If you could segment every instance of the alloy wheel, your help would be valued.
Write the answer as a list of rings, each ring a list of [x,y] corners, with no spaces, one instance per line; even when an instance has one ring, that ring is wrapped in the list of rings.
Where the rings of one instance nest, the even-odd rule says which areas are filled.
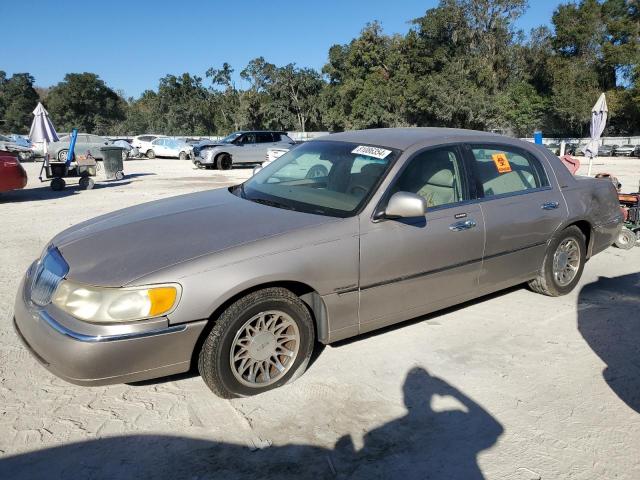
[[[234,376],[243,385],[254,388],[263,387],[270,385],[282,378],[292,367],[297,357],[300,345],[300,333],[297,325],[291,316],[284,312],[276,310],[270,310],[256,314],[245,322],[236,334],[231,346],[230,355],[230,366]]]
[[[553,262],[553,276],[556,283],[562,287],[569,285],[573,281],[576,276],[580,266],[580,248],[577,241],[572,238],[567,238],[561,242],[554,253]]]

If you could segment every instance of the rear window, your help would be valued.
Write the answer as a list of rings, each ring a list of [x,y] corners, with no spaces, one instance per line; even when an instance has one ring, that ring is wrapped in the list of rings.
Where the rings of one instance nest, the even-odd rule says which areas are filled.
[[[474,159],[474,171],[479,193],[485,197],[489,197],[512,193],[521,192],[549,186],[548,180],[540,162],[528,153],[511,147],[495,146],[473,146],[472,151]]]

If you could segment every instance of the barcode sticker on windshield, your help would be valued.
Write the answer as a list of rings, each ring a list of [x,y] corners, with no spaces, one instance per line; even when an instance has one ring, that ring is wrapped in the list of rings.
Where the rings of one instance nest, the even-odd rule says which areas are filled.
[[[392,151],[378,147],[366,146],[361,145],[354,149],[351,153],[356,154],[363,155],[375,158],[382,159],[386,158]]]

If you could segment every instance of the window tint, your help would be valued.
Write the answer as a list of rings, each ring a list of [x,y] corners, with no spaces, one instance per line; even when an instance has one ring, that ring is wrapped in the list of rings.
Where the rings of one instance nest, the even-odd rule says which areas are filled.
[[[256,134],[256,139],[257,143],[269,143],[273,142],[273,141],[271,133],[265,132],[261,132]]]
[[[524,191],[544,187],[549,185],[547,178],[541,165],[536,159],[525,153],[512,148],[491,146],[486,148],[477,147],[471,148],[475,160],[474,168],[479,194],[487,197]]]
[[[403,191],[417,194],[425,198],[428,207],[434,207],[463,201],[460,161],[454,149],[450,148],[445,149],[431,150],[421,153],[412,160],[391,189],[391,194],[399,191]]]
[[[279,133],[273,132],[272,134],[274,143],[275,142],[280,142],[281,140],[281,134]]]
[[[256,143],[256,134],[254,133],[246,133],[248,134],[244,134],[240,140],[240,143],[245,144],[251,144]]]

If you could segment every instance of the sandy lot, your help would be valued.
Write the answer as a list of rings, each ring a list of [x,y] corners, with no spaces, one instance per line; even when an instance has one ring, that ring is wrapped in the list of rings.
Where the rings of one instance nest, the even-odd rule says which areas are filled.
[[[13,301],[20,276],[53,235],[70,225],[112,210],[160,198],[229,185],[249,177],[250,168],[225,172],[194,170],[189,161],[128,161],[125,181],[98,184],[94,190],[80,192],[73,188],[55,194],[37,180],[37,164],[27,164],[31,180],[26,190],[0,196],[2,268],[0,272],[0,478],[337,478],[640,479],[640,248],[624,251],[612,248],[590,260],[579,287],[567,297],[546,298],[519,287],[371,335],[323,348],[306,374],[295,383],[257,397],[227,401],[213,396],[197,375],[186,375],[139,384],[89,388],[70,385],[48,374],[22,346],[11,328]],[[610,171],[620,178],[626,191],[636,191],[640,176],[640,159],[599,159],[593,171]]]

